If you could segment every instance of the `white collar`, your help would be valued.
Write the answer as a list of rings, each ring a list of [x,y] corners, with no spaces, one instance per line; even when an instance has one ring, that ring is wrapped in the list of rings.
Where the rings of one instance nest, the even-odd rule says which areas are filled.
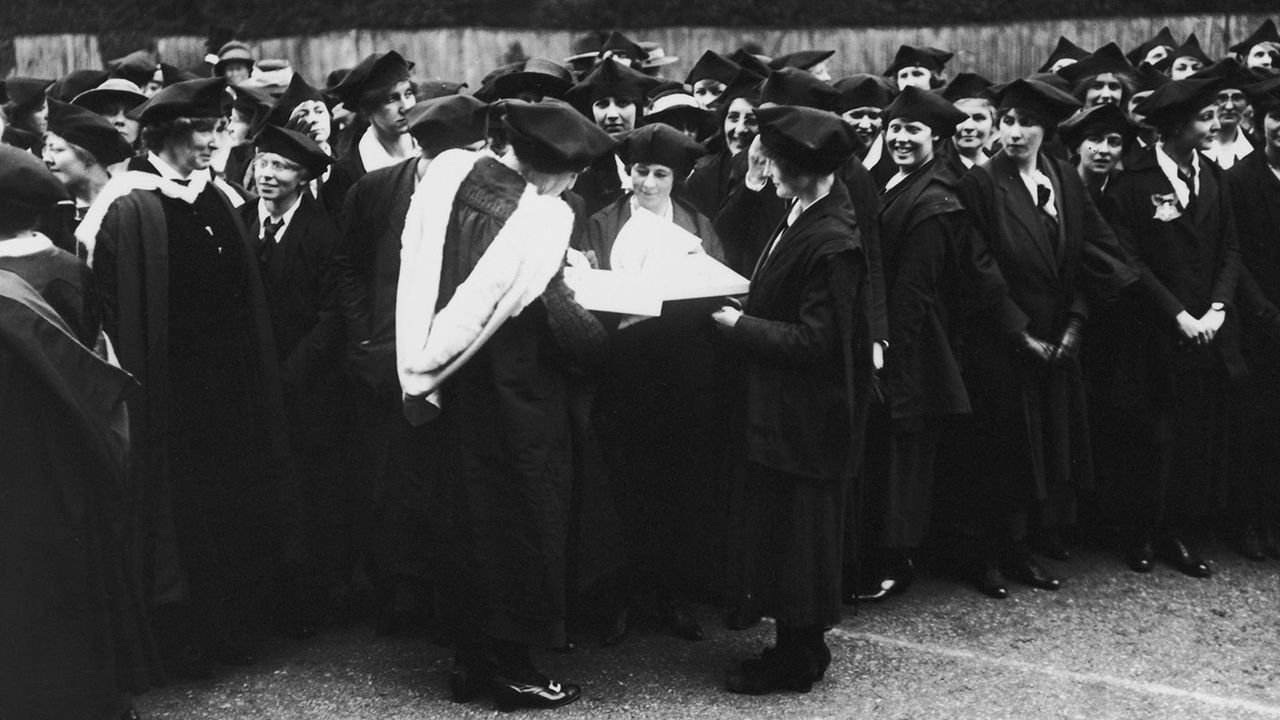
[[[1171,184],[1181,207],[1185,208],[1189,205],[1192,189],[1187,187],[1186,183],[1178,176],[1178,163],[1170,157],[1164,149],[1163,143],[1156,143],[1155,148],[1155,154],[1158,165]],[[1194,192],[1198,195],[1200,188],[1201,169],[1198,151],[1193,151],[1191,163],[1194,175]]]
[[[36,254],[54,247],[50,239],[38,231],[32,231],[25,234],[8,239],[0,240],[0,257],[23,257]]]
[[[281,241],[290,224],[293,217],[301,204],[301,191],[293,203],[279,219],[282,223],[275,234],[275,240],[277,244]],[[258,199],[258,214],[259,222],[258,239],[262,240],[265,236],[265,228],[267,220],[272,217],[268,208],[266,200]]]
[[[883,133],[879,133],[872,142],[865,157],[862,159],[862,163],[865,168],[870,169],[874,168],[879,162],[882,156],[884,143],[884,138]]]
[[[614,157],[618,176],[620,181],[621,187],[624,191],[631,191],[633,187],[631,175],[628,171],[625,165],[620,158],[615,153]]]
[[[654,213],[659,217],[670,222],[674,222],[673,217],[673,203],[669,197],[659,213]],[[638,198],[633,194],[630,198],[630,208],[634,214],[641,207]]]
[[[1020,178],[1030,194],[1033,205],[1039,206],[1039,187],[1048,188],[1049,197],[1044,207],[1045,212],[1052,217],[1057,218],[1056,198],[1051,180],[1042,171],[1037,167],[1030,176],[1019,173]]]
[[[1234,140],[1224,144],[1215,139],[1213,148],[1208,153],[1209,157],[1217,162],[1222,169],[1229,169],[1237,162],[1253,152],[1254,148],[1244,133],[1237,128]]]
[[[399,158],[391,156],[377,138],[377,131],[371,126],[360,138],[357,147],[361,160],[366,172],[370,172],[397,164],[408,158]],[[412,136],[406,135],[411,143],[414,157],[418,156],[419,150],[418,145]]]

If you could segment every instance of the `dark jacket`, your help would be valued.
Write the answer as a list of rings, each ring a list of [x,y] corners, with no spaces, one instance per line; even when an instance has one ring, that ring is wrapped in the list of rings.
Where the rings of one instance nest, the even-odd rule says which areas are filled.
[[[377,392],[390,396],[398,392],[399,383],[395,367],[395,308],[400,262],[400,247],[405,218],[416,183],[417,158],[369,173],[352,186],[344,204],[342,237],[333,255],[332,266],[347,335],[347,361],[352,374]]]
[[[868,268],[857,220],[845,187],[837,181],[829,194],[804,211],[782,234],[771,255],[757,263],[743,317],[725,334],[741,351],[745,360],[746,452],[749,460],[782,473],[832,481],[848,473],[852,435],[851,360],[855,309],[859,306]]]
[[[1243,326],[1243,349],[1251,371],[1271,375],[1280,374],[1280,313],[1274,304],[1280,301],[1280,181],[1267,163],[1264,152],[1258,151],[1247,156],[1225,173],[1236,221],[1242,262],[1242,269],[1238,286],[1236,307]]]
[[[579,175],[572,189],[584,201],[586,213],[589,217],[618,199],[625,194],[618,172],[617,157],[614,153],[610,152],[593,161],[589,167]]]
[[[740,158],[731,155],[728,149],[724,148],[713,154],[702,157],[698,160],[689,176],[680,189],[680,194],[699,212],[709,218],[715,218],[732,189],[740,183],[746,165],[736,161]],[[745,153],[738,156],[745,159]]]

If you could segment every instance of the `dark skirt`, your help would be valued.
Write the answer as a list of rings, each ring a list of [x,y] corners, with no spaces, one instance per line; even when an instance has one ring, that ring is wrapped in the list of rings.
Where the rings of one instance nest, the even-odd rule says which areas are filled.
[[[742,479],[742,528],[745,532],[748,585],[759,601],[762,612],[775,618],[779,624],[798,627],[835,626],[841,619],[841,589],[844,513],[846,483],[841,481],[817,480],[784,473],[745,460],[739,469]]]

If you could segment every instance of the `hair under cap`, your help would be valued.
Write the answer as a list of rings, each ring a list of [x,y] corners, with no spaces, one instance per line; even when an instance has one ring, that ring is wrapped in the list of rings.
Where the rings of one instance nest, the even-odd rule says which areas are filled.
[[[618,154],[625,164],[629,166],[637,163],[663,165],[671,169],[677,179],[683,179],[689,174],[698,158],[706,154],[706,149],[683,133],[664,123],[659,122],[644,126],[627,134],[618,145]]]
[[[795,106],[777,106],[756,110],[760,141],[770,155],[792,165],[801,171],[817,175],[831,174],[851,157],[859,144],[850,126],[834,113],[807,107]]]

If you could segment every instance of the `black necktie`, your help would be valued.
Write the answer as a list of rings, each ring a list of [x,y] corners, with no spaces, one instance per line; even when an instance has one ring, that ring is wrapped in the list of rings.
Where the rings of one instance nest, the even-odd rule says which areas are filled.
[[[1189,207],[1196,201],[1195,180],[1195,173],[1194,169],[1185,172],[1180,166],[1177,170],[1177,176],[1186,186],[1188,190],[1188,201],[1187,206]]]
[[[1042,224],[1049,236],[1050,241],[1056,245],[1058,241],[1058,232],[1059,226],[1057,218],[1049,212],[1048,208],[1051,198],[1051,188],[1044,185],[1037,185],[1037,206],[1040,211]]]
[[[278,219],[268,218],[263,225],[263,238],[260,244],[259,253],[259,261],[264,267],[268,265],[275,248],[276,242],[276,236],[283,224],[283,219]]]

